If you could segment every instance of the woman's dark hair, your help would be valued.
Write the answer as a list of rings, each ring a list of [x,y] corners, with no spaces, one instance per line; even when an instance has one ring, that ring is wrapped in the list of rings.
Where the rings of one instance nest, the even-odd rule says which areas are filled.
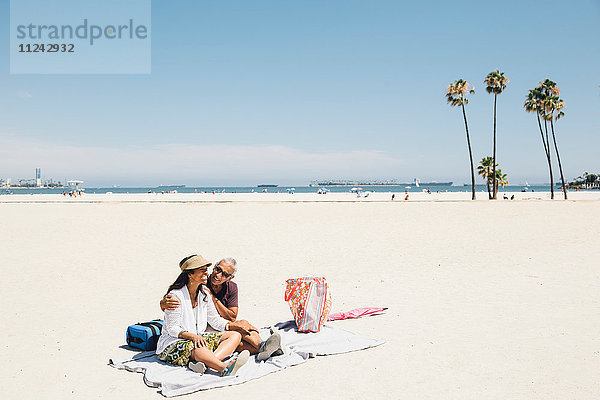
[[[181,289],[189,283],[189,275],[193,273],[195,269],[185,270],[181,272],[173,284],[170,285],[167,291],[167,295],[171,290],[177,289]],[[194,301],[197,300],[199,293],[203,285],[201,283],[198,287],[193,299]],[[180,268],[188,259],[196,255],[191,255],[181,260],[179,264]],[[206,294],[203,290],[203,301],[206,301]]]

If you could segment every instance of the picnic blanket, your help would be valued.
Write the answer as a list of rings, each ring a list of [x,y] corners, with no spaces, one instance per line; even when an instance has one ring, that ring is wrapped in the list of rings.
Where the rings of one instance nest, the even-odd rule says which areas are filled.
[[[166,397],[171,397],[209,389],[239,384],[249,381],[286,368],[306,362],[308,358],[323,355],[337,354],[370,348],[385,343],[384,339],[373,339],[325,324],[319,333],[310,333],[298,332],[295,321],[291,320],[274,325],[260,330],[261,337],[265,340],[274,330],[280,334],[285,351],[284,355],[273,357],[263,362],[258,362],[255,356],[251,356],[249,360],[238,372],[237,376],[221,377],[214,370],[209,370],[203,375],[198,374],[185,367],[171,365],[158,361],[155,352],[146,352],[140,353],[129,359],[121,361],[109,360],[109,365],[115,368],[144,374],[144,381],[146,385],[160,389],[160,393]]]

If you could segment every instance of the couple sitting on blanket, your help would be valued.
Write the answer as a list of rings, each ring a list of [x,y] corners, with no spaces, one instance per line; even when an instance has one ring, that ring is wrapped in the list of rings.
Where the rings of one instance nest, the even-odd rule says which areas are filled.
[[[236,321],[238,310],[237,285],[231,281],[237,269],[235,260],[231,258],[223,259],[216,264],[209,277],[208,269],[212,264],[199,255],[193,255],[182,259],[179,265],[182,272],[168,290],[160,305],[164,312],[164,326],[157,345],[158,360],[181,366],[187,365],[195,372],[204,373],[207,367],[214,369],[223,376],[235,375],[239,368],[248,361],[250,354],[256,354],[259,361],[282,354],[280,334],[275,333],[263,342],[257,329],[245,320]],[[239,351],[238,355],[227,364],[222,361],[235,351]],[[206,331],[209,324],[215,331],[210,332]]]

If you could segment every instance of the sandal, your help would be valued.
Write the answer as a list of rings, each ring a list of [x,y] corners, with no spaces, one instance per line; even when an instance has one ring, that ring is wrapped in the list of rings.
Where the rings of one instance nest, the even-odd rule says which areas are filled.
[[[228,365],[222,372],[220,376],[227,376],[236,375],[237,371],[249,360],[250,354],[248,350],[244,350],[232,361]]]
[[[259,346],[257,357],[257,361],[263,361],[273,356],[282,355],[283,353],[281,342],[281,336],[277,333],[273,333],[268,339]]]
[[[206,370],[206,366],[203,362],[197,361],[199,362],[190,361],[188,365],[189,368],[193,371],[200,374],[201,376]]]

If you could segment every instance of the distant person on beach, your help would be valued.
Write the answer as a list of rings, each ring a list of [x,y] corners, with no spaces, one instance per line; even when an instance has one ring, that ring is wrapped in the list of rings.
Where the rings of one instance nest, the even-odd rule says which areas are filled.
[[[238,287],[236,283],[232,281],[237,271],[237,263],[235,259],[231,258],[224,258],[215,264],[213,270],[208,279],[207,286],[210,290],[211,297],[215,307],[221,317],[230,321],[233,325],[242,335],[242,341],[236,351],[248,350],[252,354],[258,354],[258,360],[261,361],[273,356],[283,355],[283,350],[281,349],[280,336],[276,333],[270,336],[267,340],[263,341],[259,335],[257,329],[253,326],[245,321],[236,321],[238,313]],[[179,301],[175,298],[167,294],[160,302],[160,306],[163,311],[168,310],[173,310],[179,307]],[[240,329],[237,329],[237,324],[241,324]]]
[[[404,200],[408,200],[409,199],[409,195],[407,194],[404,199]]]
[[[391,200],[393,201],[395,198],[395,194],[392,194]]]
[[[187,366],[195,372],[204,373],[207,367],[214,369],[223,376],[235,375],[238,369],[248,361],[250,355],[248,351],[243,351],[226,365],[222,360],[231,355],[240,343],[242,335],[232,329],[231,322],[221,317],[209,297],[209,291],[206,287],[208,276],[208,268],[212,264],[199,255],[194,255],[185,258],[178,264],[182,272],[166,292],[172,296],[178,298],[181,306],[173,310],[165,310],[164,317],[164,325],[157,344],[156,354],[158,359],[167,363],[183,366]],[[208,324],[217,332],[206,332]]]

